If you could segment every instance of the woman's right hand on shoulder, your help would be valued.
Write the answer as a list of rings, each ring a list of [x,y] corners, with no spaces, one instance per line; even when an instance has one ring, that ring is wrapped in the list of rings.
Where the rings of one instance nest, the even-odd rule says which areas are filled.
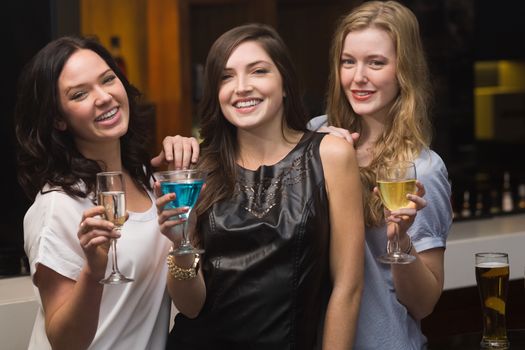
[[[353,145],[358,141],[360,134],[356,132],[351,133],[349,130],[343,128],[339,128],[334,126],[322,126],[316,131],[321,132],[328,133],[331,135],[341,138],[345,139],[348,142]]]
[[[107,220],[100,218],[104,213],[104,206],[95,206],[84,211],[82,216],[77,235],[87,261],[88,266],[93,274],[105,274],[110,240],[113,238],[119,238],[120,234],[114,230],[114,224]]]
[[[200,149],[198,141],[193,137],[185,137],[178,135],[174,136],[169,136],[165,137],[162,143],[162,151],[155,157],[151,161],[151,165],[155,167],[159,167],[167,164],[169,169],[188,169],[191,164],[197,163]]]

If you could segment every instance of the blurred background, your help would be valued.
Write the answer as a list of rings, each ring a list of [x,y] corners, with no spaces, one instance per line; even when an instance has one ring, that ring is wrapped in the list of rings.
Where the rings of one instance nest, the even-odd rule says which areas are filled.
[[[30,204],[17,182],[13,118],[17,80],[22,68],[36,52],[52,39],[69,34],[80,34],[95,37],[110,50],[120,63],[130,81],[144,93],[142,104],[151,109],[150,120],[154,132],[151,153],[155,155],[164,136],[177,134],[198,136],[199,118],[196,111],[201,94],[203,67],[209,47],[218,36],[232,27],[249,22],[261,22],[274,25],[290,48],[305,89],[304,100],[312,117],[324,113],[328,71],[328,51],[332,33],[338,19],[363,1],[350,0],[19,0],[2,2],[0,14],[0,32],[3,40],[1,85],[0,140],[3,154],[1,190],[5,198],[0,225],[0,294],[11,293],[31,301],[24,312],[14,306],[0,317],[0,330],[5,328],[6,337],[27,343],[37,305],[29,278],[1,278],[28,275],[27,262],[23,249],[23,217]],[[431,71],[435,100],[432,110],[434,137],[432,146],[443,158],[448,168],[453,191],[452,203],[456,222],[466,221],[453,226],[447,254],[454,254],[467,232],[494,226],[487,241],[492,249],[518,249],[522,244],[508,244],[516,236],[499,234],[512,231],[516,222],[523,232],[522,217],[525,210],[525,27],[520,24],[525,16],[525,2],[518,0],[400,0],[414,11],[419,20]],[[479,331],[481,324],[480,306],[474,282],[470,281],[465,288],[449,287],[443,294],[433,314],[422,322],[423,331],[432,341],[450,333]],[[517,267],[509,291],[508,326],[525,329],[525,303],[523,285],[523,265]],[[453,259],[446,259],[445,268],[456,274],[463,269],[470,278],[470,252],[460,264]],[[476,238],[463,244],[468,250],[480,240]],[[499,219],[484,222],[474,220],[494,217]],[[22,335],[12,336],[14,328]]]
[[[13,120],[17,78],[24,64],[50,40],[66,34],[81,34],[96,37],[120,60],[130,81],[144,93],[143,103],[152,107],[151,122],[155,131],[151,155],[160,150],[158,146],[165,135],[196,135],[199,119],[195,109],[201,95],[203,66],[209,46],[221,33],[237,25],[255,21],[271,24],[278,30],[290,48],[305,89],[304,100],[312,117],[323,113],[328,72],[328,47],[337,19],[363,1],[340,0],[20,0],[3,2],[0,20],[1,32],[4,40],[1,100],[1,148],[3,152],[2,191],[6,199],[0,223],[0,276],[19,275],[24,259],[22,221],[29,204],[17,182]],[[413,10],[419,19],[432,74],[435,102],[432,112],[435,133],[432,147],[442,156],[448,167],[454,191],[453,200],[456,221],[516,213],[525,210],[525,170],[524,166],[525,132],[525,27],[520,24],[525,14],[525,4],[518,0],[481,1],[471,0],[407,0],[402,2]]]

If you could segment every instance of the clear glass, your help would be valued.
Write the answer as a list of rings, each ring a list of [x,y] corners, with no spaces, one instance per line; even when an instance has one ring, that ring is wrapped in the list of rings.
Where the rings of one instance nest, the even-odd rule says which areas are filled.
[[[115,226],[115,230],[121,232],[123,224],[126,220],[126,205],[124,179],[122,172],[117,171],[113,172],[105,172],[97,173],[97,178],[96,187],[98,204],[104,206],[105,210],[104,218],[112,222]],[[119,271],[117,257],[116,239],[111,239],[111,254],[112,271],[110,275],[100,281],[100,283],[107,284],[119,284],[131,282],[134,280],[125,276]]]
[[[160,183],[162,194],[175,193],[175,199],[166,205],[164,209],[171,209],[183,207],[189,207],[188,212],[181,214],[178,218],[188,219],[193,208],[199,196],[205,181],[205,172],[193,169],[189,170],[176,170],[157,172],[153,175]],[[188,220],[186,220],[183,225],[181,246],[169,253],[173,255],[197,254],[201,254],[205,251],[197,248],[192,245],[188,236]]]
[[[376,176],[377,185],[379,190],[380,196],[384,206],[391,211],[403,208],[408,207],[411,202],[407,198],[407,194],[412,194],[416,193],[416,170],[414,162],[404,161],[397,161],[395,162],[387,162],[378,168]],[[389,241],[387,247],[387,253],[377,258],[380,262],[388,264],[407,264],[414,261],[415,257],[409,254],[402,252],[399,243],[399,238],[396,233],[393,240]]]
[[[507,295],[509,280],[509,262],[507,253],[498,253],[487,252],[487,253],[475,253],[475,269],[477,285],[480,297],[483,317],[483,333],[480,345],[481,349],[509,349],[509,343],[507,336],[506,323],[506,309]]]

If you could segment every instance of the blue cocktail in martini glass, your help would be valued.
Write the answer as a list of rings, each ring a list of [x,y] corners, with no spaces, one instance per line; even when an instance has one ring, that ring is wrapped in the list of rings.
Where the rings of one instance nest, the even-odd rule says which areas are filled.
[[[155,173],[155,178],[160,182],[162,194],[175,193],[175,199],[168,203],[164,209],[171,209],[183,207],[187,207],[190,209],[185,213],[181,214],[180,218],[188,219],[189,215],[197,200],[205,180],[205,172],[193,169],[191,170],[176,170],[159,172]],[[188,237],[187,226],[188,220],[183,223],[183,232],[181,245],[170,253],[174,255],[195,254],[201,254],[204,250],[193,247]]]

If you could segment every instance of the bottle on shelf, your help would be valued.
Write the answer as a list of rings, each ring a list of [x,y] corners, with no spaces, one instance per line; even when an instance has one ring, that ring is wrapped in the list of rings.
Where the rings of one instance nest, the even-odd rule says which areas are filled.
[[[519,185],[518,190],[519,195],[518,204],[518,209],[521,211],[525,211],[525,184],[523,183]]]
[[[470,205],[470,192],[467,190],[465,190],[463,194],[463,200],[461,213],[461,217],[464,218],[470,218],[471,214]]]
[[[502,196],[502,206],[501,204],[502,211],[506,213],[511,212],[514,210],[514,206],[513,199],[510,182],[510,176],[509,172],[505,172],[504,175],[503,187]]]
[[[497,190],[492,190],[490,193],[490,207],[489,211],[491,215],[496,215],[500,214],[501,211],[499,198]]]
[[[127,66],[123,56],[122,55],[121,50],[121,46],[120,37],[118,36],[112,36],[110,39],[110,51],[119,68],[126,77],[127,75]]]
[[[482,193],[478,193],[476,197],[475,207],[474,216],[477,217],[481,217],[483,214],[483,197]]]

